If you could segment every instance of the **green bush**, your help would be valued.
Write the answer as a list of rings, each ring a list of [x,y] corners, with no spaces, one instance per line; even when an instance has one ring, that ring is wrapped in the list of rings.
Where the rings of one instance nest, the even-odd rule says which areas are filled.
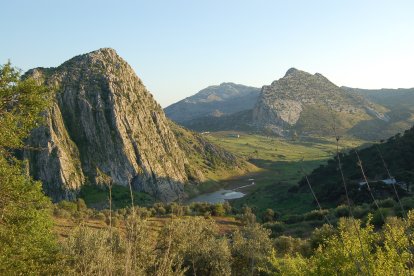
[[[309,212],[304,215],[304,219],[305,221],[316,220],[324,220],[327,215],[328,215],[329,211],[327,210],[314,210],[310,212]]]
[[[283,221],[288,224],[294,224],[292,223],[302,222],[304,220],[304,216],[302,215],[292,214],[294,215],[289,215],[284,218]]]
[[[413,209],[414,209],[414,197],[405,197],[401,199],[401,202],[404,207],[406,211]]]
[[[56,205],[60,208],[67,211],[72,215],[74,215],[78,210],[78,208],[77,203],[65,200],[62,200]]]
[[[349,209],[350,208],[346,205],[340,205],[335,208],[335,216],[339,218],[340,217],[346,217],[350,216]]]
[[[380,207],[386,208],[390,208],[394,207],[396,203],[393,199],[389,198],[382,200],[378,200],[377,202]]]
[[[212,215],[215,216],[224,216],[226,213],[225,209],[223,205],[224,204],[219,203],[218,204],[214,204],[212,209]]]
[[[356,205],[353,209],[353,213],[355,218],[363,218],[370,212],[370,208],[369,205],[365,204],[357,206]]]
[[[381,227],[385,222],[386,217],[390,215],[390,209],[386,208],[380,208],[374,212],[372,220],[372,224],[377,227]]]
[[[82,198],[78,198],[80,199],[77,199],[76,203],[77,205],[77,209],[78,211],[82,211],[87,210],[87,206],[85,202]]]
[[[310,255],[311,251],[308,242],[299,238],[294,238],[290,236],[280,236],[274,240],[274,246],[279,256],[292,255],[296,253],[298,253],[302,255],[302,256],[306,256]]]
[[[96,212],[95,214],[94,212],[93,218],[97,220],[105,221],[106,219],[106,217],[104,213],[100,212]]]
[[[318,248],[321,245],[329,238],[330,238],[337,233],[337,230],[330,225],[326,224],[325,223],[322,227],[318,228],[315,229],[312,233],[309,240],[311,248],[314,249]]]
[[[270,209],[266,209],[263,214],[262,217],[263,222],[272,222],[275,218],[275,214],[274,210]]]
[[[69,219],[71,216],[71,214],[67,211],[66,210],[55,207],[53,211],[53,215],[60,218],[64,218]]]
[[[285,231],[286,227],[284,223],[279,221],[275,221],[273,222],[268,222],[264,224],[263,223],[263,227],[271,230],[272,232],[272,236],[277,236],[279,234],[283,233]]]

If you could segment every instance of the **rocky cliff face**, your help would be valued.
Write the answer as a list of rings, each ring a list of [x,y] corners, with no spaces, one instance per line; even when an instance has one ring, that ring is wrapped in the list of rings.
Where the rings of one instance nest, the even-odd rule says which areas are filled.
[[[128,64],[111,49],[101,49],[93,52],[75,57],[56,68],[43,69],[39,68],[30,71],[25,75],[32,76],[57,90],[54,104],[47,113],[47,125],[34,130],[28,142],[30,146],[39,148],[40,150],[26,152],[25,156],[29,161],[31,173],[34,177],[43,181],[46,192],[55,200],[74,197],[81,186],[88,182],[93,184],[104,185],[111,183],[126,186],[130,184],[137,190],[147,192],[165,201],[175,200],[183,191],[183,184],[188,181],[189,176],[185,168],[188,163],[187,157],[178,145],[175,137],[162,110]]]
[[[292,68],[287,71],[285,76],[268,86],[264,86],[255,108],[253,110],[253,124],[260,129],[264,129],[269,132],[281,135],[286,135],[293,131],[299,131],[303,133],[308,133],[325,134],[332,131],[334,124],[339,132],[347,131],[359,122],[377,117],[380,119],[385,119],[383,112],[387,109],[372,103],[355,93],[347,92],[338,87],[322,75],[317,73],[313,75],[306,72]]]

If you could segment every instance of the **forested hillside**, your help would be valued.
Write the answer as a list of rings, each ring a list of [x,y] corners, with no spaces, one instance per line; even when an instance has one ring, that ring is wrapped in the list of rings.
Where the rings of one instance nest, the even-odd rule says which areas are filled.
[[[406,195],[412,188],[414,181],[414,127],[401,134],[398,134],[382,142],[363,149],[350,150],[349,152],[339,154],[345,179],[350,191],[350,198],[354,201],[359,203],[372,201],[366,185],[360,185],[361,182],[365,182],[356,152],[358,153],[365,174],[373,189],[374,193],[378,198],[395,197],[392,185],[384,183],[380,180],[385,180],[390,178],[389,174],[398,181],[397,189],[401,196]],[[338,168],[338,157],[329,160],[326,165],[323,165],[316,169],[309,175],[309,179],[317,193],[320,200],[331,204],[336,203],[345,203],[345,192],[340,172]],[[301,190],[307,190],[307,184],[304,178],[300,183]]]

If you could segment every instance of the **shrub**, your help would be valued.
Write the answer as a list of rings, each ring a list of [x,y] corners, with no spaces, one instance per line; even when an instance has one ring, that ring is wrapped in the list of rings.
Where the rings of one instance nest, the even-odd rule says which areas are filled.
[[[369,205],[365,204],[362,205],[358,206],[357,206],[353,208],[353,213],[355,218],[362,218],[366,216],[369,212],[370,210]]]
[[[78,198],[76,202],[77,206],[77,209],[78,211],[82,211],[87,210],[87,206],[85,202],[82,198]]]
[[[254,224],[256,221],[256,217],[253,213],[250,207],[244,206],[242,212],[243,212],[241,216],[240,217],[241,222],[246,225],[250,224]]]
[[[55,207],[53,211],[53,215],[60,218],[65,218],[67,219],[71,217],[71,214],[67,211],[66,210]]]
[[[327,216],[329,212],[328,210],[314,210],[310,212],[309,212],[304,215],[304,219],[305,221],[316,220],[324,220],[325,218],[325,216]]]
[[[232,240],[232,250],[234,258],[232,266],[232,274],[237,275],[256,275],[256,270],[266,262],[266,258],[270,255],[272,248],[272,243],[270,237],[270,230],[264,228],[260,225],[256,223],[252,223],[245,226],[234,233]]]
[[[381,208],[377,210],[376,210],[373,215],[372,220],[372,224],[377,227],[382,227],[380,226],[384,225],[386,217],[390,214],[390,209],[385,208]]]
[[[213,207],[212,214],[214,216],[224,216],[226,212],[225,213],[225,209],[223,205],[224,204],[219,203],[212,206]]]
[[[387,208],[391,208],[395,206],[396,202],[391,198],[389,198],[382,200],[378,200],[377,202],[380,207]]]
[[[94,212],[93,218],[97,220],[105,221],[106,219],[106,217],[104,213],[100,212],[96,212],[95,214]]]
[[[268,222],[264,224],[263,223],[263,228],[264,227],[271,230],[272,232],[272,236],[275,236],[281,233],[283,233],[286,228],[285,224],[283,222],[277,221],[273,221],[275,222]]]
[[[74,215],[76,211],[77,213],[78,208],[77,204],[74,202],[69,201],[65,200],[61,200],[57,205],[58,207],[67,211],[72,215]]]
[[[271,209],[266,209],[262,216],[263,223],[264,222],[270,222],[274,220],[275,216],[275,212]]]
[[[317,228],[313,231],[309,240],[310,240],[310,245],[312,249],[316,249],[317,248],[324,243],[327,239],[331,237],[337,233],[336,229],[331,226],[332,225],[324,224],[321,228]]]
[[[291,255],[296,254],[294,253],[299,253],[303,256],[307,256],[310,255],[310,250],[309,245],[306,241],[299,238],[294,238],[290,236],[280,236],[274,240],[274,246],[276,250],[276,251],[280,256]]]
[[[340,205],[335,208],[335,216],[339,218],[340,217],[346,217],[350,216],[349,209],[350,208],[346,205]]]
[[[294,215],[289,215],[284,218],[283,221],[288,224],[294,224],[292,223],[302,222],[304,218],[304,216],[302,215],[292,214]]]

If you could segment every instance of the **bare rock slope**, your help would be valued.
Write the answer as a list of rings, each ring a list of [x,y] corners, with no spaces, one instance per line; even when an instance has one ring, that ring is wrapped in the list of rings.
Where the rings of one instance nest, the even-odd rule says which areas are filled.
[[[31,76],[57,90],[54,105],[46,114],[47,124],[33,131],[27,144],[42,150],[25,152],[25,156],[29,161],[31,175],[43,181],[45,190],[54,200],[74,198],[82,185],[87,183],[99,185],[115,184],[127,186],[131,184],[134,189],[146,192],[164,201],[171,201],[183,194],[184,186],[189,180],[198,181],[203,180],[203,174],[189,162],[186,153],[181,149],[160,105],[156,102],[129,65],[112,49],[106,48],[75,57],[56,68],[38,68],[29,71],[25,76]]]
[[[345,91],[331,82],[321,74],[317,73],[313,75],[306,72],[291,68],[287,72],[283,78],[275,81],[270,86],[264,86],[260,96],[253,111],[252,124],[258,128],[280,135],[285,135],[293,131],[305,134],[326,134],[331,133],[334,126],[338,131],[343,133],[349,131],[360,122],[373,119],[388,120],[384,114],[386,108],[368,101],[367,99],[351,91]]]

